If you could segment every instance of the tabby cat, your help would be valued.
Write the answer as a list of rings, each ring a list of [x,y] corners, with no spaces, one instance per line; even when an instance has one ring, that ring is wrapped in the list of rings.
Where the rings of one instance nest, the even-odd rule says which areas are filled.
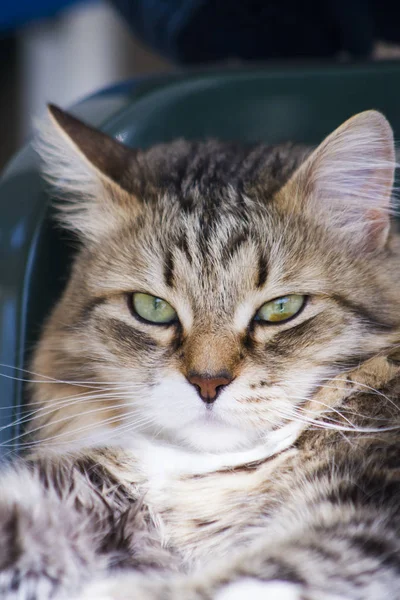
[[[272,600],[400,600],[400,241],[391,224],[395,156],[392,131],[382,114],[369,110],[348,120],[313,150],[297,145],[264,146],[178,140],[143,151],[130,149],[51,105],[51,122],[40,143],[45,172],[59,197],[59,220],[81,240],[65,291],[46,324],[32,362],[31,423],[25,434],[27,454],[3,474],[0,495],[0,595],[3,600]]]

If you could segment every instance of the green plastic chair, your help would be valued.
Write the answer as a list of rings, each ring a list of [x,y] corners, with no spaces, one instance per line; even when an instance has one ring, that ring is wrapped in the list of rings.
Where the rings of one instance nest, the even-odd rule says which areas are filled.
[[[181,137],[192,139],[215,137],[232,140],[279,142],[291,140],[314,145],[347,118],[360,111],[372,108],[380,110],[388,117],[396,133],[400,133],[400,111],[397,104],[400,93],[400,66],[395,63],[370,65],[248,70],[188,74],[146,79],[107,89],[85,100],[71,109],[74,114],[133,147],[143,147]],[[17,439],[21,429],[20,417],[25,397],[24,379],[31,349],[37,339],[45,316],[63,288],[71,261],[72,251],[66,235],[51,224],[49,202],[38,169],[38,160],[29,143],[11,162],[0,181],[0,392],[0,452],[7,455],[18,448]]]

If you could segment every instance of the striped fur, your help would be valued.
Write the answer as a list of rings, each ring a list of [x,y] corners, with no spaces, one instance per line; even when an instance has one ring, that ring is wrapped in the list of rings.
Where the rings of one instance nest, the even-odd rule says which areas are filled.
[[[398,455],[400,368],[396,352],[400,337],[399,239],[389,228],[395,163],[392,132],[385,118],[372,110],[352,118],[313,151],[294,145],[271,147],[180,140],[144,151],[128,150],[53,106],[53,130],[41,143],[47,177],[59,189],[61,221],[78,235],[80,245],[65,292],[47,321],[33,358],[29,426],[21,440],[28,456],[4,476],[0,499],[0,592],[5,600],[44,600],[60,598],[123,600],[235,600],[247,596],[285,600],[370,600],[400,597],[400,479]],[[132,292],[145,292],[166,300],[175,308],[179,319],[169,326],[150,325],[134,316]],[[253,317],[265,302],[290,294],[302,294],[308,299],[299,314],[282,324],[262,324]],[[213,404],[203,402],[190,379],[193,374],[229,380]]]

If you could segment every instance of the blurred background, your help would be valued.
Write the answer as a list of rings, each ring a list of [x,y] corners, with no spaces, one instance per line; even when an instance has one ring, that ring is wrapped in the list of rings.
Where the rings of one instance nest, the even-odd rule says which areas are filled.
[[[46,15],[28,14],[22,11],[11,19],[11,2],[8,12],[9,19],[1,21],[1,12],[9,0],[0,0],[0,171],[11,156],[30,134],[33,119],[44,113],[46,103],[53,102],[65,107],[105,86],[134,77],[157,73],[169,72],[174,68],[172,63],[141,43],[129,30],[121,15],[108,2],[100,1],[54,3],[45,8]],[[40,2],[32,0],[31,7]]]
[[[315,0],[278,2],[269,0],[134,0],[97,1],[56,0],[0,0],[0,169],[31,132],[32,119],[41,115],[47,102],[57,103],[65,107],[102,87],[127,79],[155,73],[166,73],[186,65],[227,64],[260,61],[327,60],[332,61],[398,59],[400,55],[400,33],[397,26],[400,9],[388,0],[340,0],[321,2]]]

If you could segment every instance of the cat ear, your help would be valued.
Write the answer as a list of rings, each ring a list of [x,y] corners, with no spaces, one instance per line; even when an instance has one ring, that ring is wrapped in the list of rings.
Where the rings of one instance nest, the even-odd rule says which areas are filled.
[[[297,171],[287,185],[288,201],[299,203],[302,211],[306,211],[329,226],[339,228],[354,243],[361,243],[364,248],[371,250],[382,248],[385,244],[388,236],[390,224],[391,198],[395,168],[395,151],[392,130],[388,122],[381,113],[372,110],[358,114],[347,121],[326,138]]]
[[[57,107],[53,105],[48,105],[50,121],[40,128],[40,136],[36,147],[44,162],[43,171],[46,178],[51,183],[56,195],[62,202],[58,203],[59,219],[65,227],[73,230],[86,239],[97,239],[114,225],[127,210],[137,212],[138,203],[133,193],[132,184],[131,168],[136,159],[136,152]]]

